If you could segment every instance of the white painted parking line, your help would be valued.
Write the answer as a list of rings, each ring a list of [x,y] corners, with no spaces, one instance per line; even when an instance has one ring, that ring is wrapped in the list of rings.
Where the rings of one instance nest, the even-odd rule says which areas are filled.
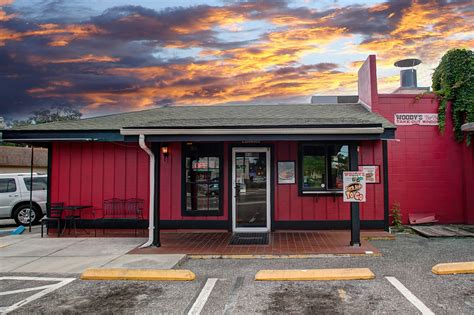
[[[198,296],[196,300],[191,308],[188,313],[188,315],[199,315],[201,312],[210,295],[210,294],[214,287],[218,279],[216,278],[209,278]]]
[[[0,280],[7,280],[30,281],[53,281],[58,283],[47,285],[40,286],[8,291],[0,292],[0,295],[6,295],[31,291],[42,290],[12,305],[5,307],[0,308],[0,314],[7,314],[13,311],[26,304],[42,297],[64,286],[75,280],[75,278],[59,278],[37,277],[22,277],[6,276],[4,277],[0,277]]]
[[[9,295],[18,293],[22,293],[26,292],[35,291],[46,289],[54,285],[54,284],[52,285],[48,285],[37,287],[33,287],[20,289],[9,291],[0,292],[0,296]]]
[[[401,294],[419,310],[422,314],[427,315],[434,315],[435,313],[431,311],[428,307],[404,286],[399,280],[394,277],[385,277]]]

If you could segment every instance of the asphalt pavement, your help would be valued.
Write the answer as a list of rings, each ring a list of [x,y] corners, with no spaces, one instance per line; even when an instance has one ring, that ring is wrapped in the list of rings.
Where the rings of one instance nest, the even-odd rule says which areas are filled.
[[[11,314],[147,314],[158,313],[181,314],[193,313],[210,314],[277,313],[304,314],[382,314],[386,313],[419,314],[419,309],[385,278],[394,277],[431,311],[437,314],[474,314],[474,275],[456,275],[440,276],[432,274],[431,267],[438,263],[461,261],[474,261],[474,238],[427,239],[416,235],[398,235],[396,241],[371,241],[382,253],[383,257],[334,257],[311,259],[248,259],[242,260],[216,259],[183,261],[174,268],[193,270],[197,277],[196,281],[180,282],[134,281],[86,281],[77,279],[14,310]],[[254,280],[255,273],[262,269],[348,268],[349,267],[368,267],[376,274],[375,280],[309,282],[293,281],[258,282]],[[20,286],[14,281],[1,280],[3,273],[0,277],[0,308],[12,304],[38,291],[2,296],[1,293]],[[17,280],[24,287],[36,286],[35,281]],[[68,279],[75,276],[71,274],[58,274],[53,277]],[[29,273],[28,276],[47,277],[51,275]],[[8,273],[8,276],[25,276],[20,273]]]

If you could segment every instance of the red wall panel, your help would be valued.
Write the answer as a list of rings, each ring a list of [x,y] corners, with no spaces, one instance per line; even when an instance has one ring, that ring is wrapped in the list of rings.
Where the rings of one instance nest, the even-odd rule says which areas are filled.
[[[408,222],[408,213],[435,213],[438,220],[442,223],[460,223],[465,222],[465,212],[472,213],[472,207],[464,194],[472,195],[474,191],[472,187],[472,178],[468,181],[465,175],[470,167],[472,174],[472,151],[465,149],[465,145],[454,141],[451,122],[448,117],[444,134],[439,133],[437,126],[421,126],[417,125],[405,126],[397,126],[396,137],[398,141],[389,141],[389,172],[390,194],[390,207],[396,202],[400,202],[404,223]],[[426,95],[418,100],[415,95],[388,95],[380,94],[377,111],[393,123],[395,113],[437,113],[438,104],[433,95]]]
[[[298,196],[298,184],[286,185],[278,185],[275,181],[274,202],[274,220],[279,221],[325,220],[350,220],[350,205],[342,202],[342,196]],[[181,216],[181,195],[182,191],[181,182],[181,143],[170,143],[169,147],[170,155],[166,160],[161,155],[161,173],[160,180],[161,186],[160,211],[162,220],[227,220],[229,211],[228,204],[229,193],[228,179],[230,175],[229,154],[229,143],[224,143],[224,191],[223,216]],[[383,189],[382,184],[369,185],[369,194],[377,193],[377,195],[368,196],[369,200],[361,212],[364,220],[383,220]],[[277,161],[290,160],[297,162],[297,152],[298,146],[297,142],[283,141],[285,142],[273,142],[275,162],[272,166],[275,177],[277,170]],[[377,157],[377,162],[381,165],[381,145],[370,141],[361,144],[361,149],[370,155],[369,164]]]
[[[282,221],[328,220],[350,220],[350,208],[349,204],[342,201],[342,195],[334,196],[321,195],[303,196],[298,196],[298,183],[292,184],[278,185],[275,181],[275,221]],[[367,202],[361,206],[361,216],[362,220],[383,220],[384,215],[383,202],[383,184],[368,184]],[[298,163],[298,142],[283,141],[283,142],[274,142],[275,152],[274,174],[276,175],[277,169],[277,161],[292,160]],[[381,164],[382,156],[382,149],[380,143],[372,141],[360,142],[359,160],[367,164]],[[297,174],[297,181],[300,175]]]
[[[53,143],[51,189],[51,202],[63,202],[67,205],[92,205],[99,217],[105,199],[116,198],[124,199],[131,198],[139,198],[144,199],[144,217],[148,219],[149,189],[149,159],[145,152],[135,144],[129,144],[73,142],[69,143]],[[92,218],[93,210],[85,210],[82,215],[87,218]]]

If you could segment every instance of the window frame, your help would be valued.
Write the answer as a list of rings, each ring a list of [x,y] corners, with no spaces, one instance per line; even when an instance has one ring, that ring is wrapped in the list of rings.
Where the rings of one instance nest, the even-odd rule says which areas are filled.
[[[10,177],[6,178],[0,178],[3,180],[7,180],[7,191],[0,191],[0,193],[4,194],[11,193],[9,194],[14,193],[18,191],[18,185],[15,179],[16,178]],[[13,185],[14,190],[12,191],[8,190],[9,187],[11,182],[13,182],[14,186]]]
[[[223,143],[207,142],[196,142],[191,145],[209,145],[213,147],[213,149],[206,148],[205,150],[197,151],[201,157],[210,156],[214,156],[219,158],[219,179],[218,183],[219,187],[219,193],[218,210],[196,210],[192,211],[187,209],[186,180],[186,158],[189,157],[190,147],[187,143],[182,143],[181,160],[181,198],[181,212],[182,216],[222,216],[224,212],[224,148]]]
[[[332,141],[330,142],[300,142],[298,145],[297,172],[298,192],[299,196],[329,195],[343,195],[343,189],[331,189],[327,188],[329,184],[329,170],[330,166],[329,151],[328,147],[334,145],[348,145],[349,165],[349,171],[351,168],[351,147],[357,144],[353,142],[349,141]],[[324,146],[326,178],[324,183],[326,188],[304,188],[303,183],[304,178],[303,169],[304,147],[307,146]]]
[[[47,177],[45,176],[33,176],[33,191],[46,191],[48,190],[47,181]],[[38,183],[44,178],[45,180],[44,185],[45,183],[45,188],[43,189],[35,189],[35,179],[37,184]],[[23,177],[23,182],[26,188],[27,192],[31,191],[30,190],[30,184],[26,182],[28,181],[32,178],[28,177]]]

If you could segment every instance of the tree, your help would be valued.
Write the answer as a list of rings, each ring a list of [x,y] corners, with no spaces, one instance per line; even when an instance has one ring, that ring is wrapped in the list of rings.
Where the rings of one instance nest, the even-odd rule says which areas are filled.
[[[11,125],[12,127],[16,127],[33,124],[39,124],[57,121],[65,121],[78,120],[82,117],[82,113],[78,110],[74,108],[70,107],[53,107],[49,109],[43,109],[36,111],[32,112],[32,115],[28,119],[24,120],[14,120]]]
[[[473,51],[466,49],[451,49],[442,58],[440,63],[434,72],[432,80],[432,86],[434,93],[438,96],[440,101],[438,110],[439,114],[439,130],[444,131],[446,120],[446,110],[448,102],[451,102],[451,119],[453,120],[455,137],[456,141],[461,142],[465,139],[461,127],[465,123],[474,122],[474,55]],[[470,135],[466,139],[467,144],[470,144]]]

